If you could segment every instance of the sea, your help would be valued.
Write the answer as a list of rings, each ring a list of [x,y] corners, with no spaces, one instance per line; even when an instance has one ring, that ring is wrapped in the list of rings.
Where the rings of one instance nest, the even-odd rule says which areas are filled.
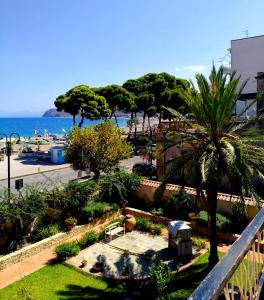
[[[41,135],[52,134],[56,134],[61,135],[69,132],[73,127],[73,118],[53,117],[28,117],[26,118],[0,118],[0,134],[3,133],[9,135],[12,133],[18,133],[22,139],[22,137],[31,137]],[[86,118],[82,127],[90,125],[94,125],[98,123],[102,122],[102,120],[88,120]],[[121,128],[126,126],[127,118],[118,118],[118,124]],[[76,120],[77,125],[79,120],[78,117]]]

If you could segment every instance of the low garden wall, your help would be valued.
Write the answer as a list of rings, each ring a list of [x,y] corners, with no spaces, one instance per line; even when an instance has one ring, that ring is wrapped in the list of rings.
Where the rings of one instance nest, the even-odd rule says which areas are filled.
[[[135,197],[142,199],[145,203],[145,205],[149,205],[154,202],[154,195],[157,188],[159,187],[160,183],[156,181],[148,180],[144,180],[141,185],[140,189],[134,193]],[[221,193],[218,193],[218,202],[217,211],[222,213],[231,214],[231,209],[232,203],[238,201],[240,197],[233,195]],[[251,221],[255,217],[258,212],[260,208],[256,204],[251,198],[246,198],[245,203],[247,211],[248,221]],[[173,193],[178,191],[182,188],[179,185],[167,184],[166,188],[163,195],[162,200],[165,201],[169,199]],[[191,196],[195,197],[196,191],[194,188],[186,187],[183,189]],[[261,203],[261,207],[264,207],[263,200]]]
[[[123,208],[123,214],[130,214],[134,216],[147,218],[148,219],[154,222],[161,223],[167,226],[170,221],[172,221],[172,219],[166,217],[156,216],[148,212],[128,207],[127,206],[124,210]],[[189,222],[188,225],[192,228],[192,232],[199,235],[206,237],[210,237],[210,233],[208,229],[203,227],[197,226],[196,222]],[[227,243],[232,243],[241,235],[231,233],[227,233],[219,232],[218,230],[217,235],[218,239]]]
[[[0,271],[11,265],[19,262],[26,258],[27,258],[44,250],[53,246],[57,246],[59,243],[64,242],[71,240],[74,240],[75,237],[81,234],[83,234],[90,230],[100,231],[100,229],[112,219],[120,216],[121,212],[120,210],[112,214],[94,221],[88,224],[77,226],[70,231],[65,232],[61,232],[57,234],[25,247],[19,250],[6,255],[0,258]]]

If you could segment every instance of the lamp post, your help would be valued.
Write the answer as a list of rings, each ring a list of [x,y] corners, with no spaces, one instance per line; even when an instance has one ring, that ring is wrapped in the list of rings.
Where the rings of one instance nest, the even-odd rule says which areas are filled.
[[[15,135],[19,138],[20,141],[20,135],[17,133],[12,133],[8,136],[7,134],[1,133],[0,132],[0,137],[1,135],[5,137],[6,141],[6,154],[8,158],[8,193],[10,196],[10,164],[11,148],[11,140],[12,136],[16,136]]]

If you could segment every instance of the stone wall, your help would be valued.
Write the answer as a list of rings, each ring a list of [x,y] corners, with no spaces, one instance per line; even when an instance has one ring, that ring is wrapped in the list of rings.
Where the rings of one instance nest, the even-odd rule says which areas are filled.
[[[19,262],[26,258],[27,258],[44,250],[51,247],[54,247],[63,242],[74,240],[74,238],[81,234],[83,234],[90,230],[100,231],[102,227],[106,225],[109,221],[121,215],[121,211],[118,211],[104,218],[95,221],[88,224],[84,225],[77,226],[70,231],[65,232],[61,232],[57,234],[25,247],[19,250],[6,255],[0,258],[0,271],[11,265]]]

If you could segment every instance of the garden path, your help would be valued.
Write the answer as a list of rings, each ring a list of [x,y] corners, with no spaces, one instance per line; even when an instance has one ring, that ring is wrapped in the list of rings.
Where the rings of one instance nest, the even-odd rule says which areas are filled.
[[[23,277],[32,273],[38,270],[48,264],[57,257],[54,253],[54,246],[51,247],[46,249],[28,258],[26,258],[20,262],[14,264],[0,271],[0,289],[3,288],[12,283],[23,278]],[[83,235],[83,233],[79,234],[74,237],[66,241],[76,240],[80,239]]]

